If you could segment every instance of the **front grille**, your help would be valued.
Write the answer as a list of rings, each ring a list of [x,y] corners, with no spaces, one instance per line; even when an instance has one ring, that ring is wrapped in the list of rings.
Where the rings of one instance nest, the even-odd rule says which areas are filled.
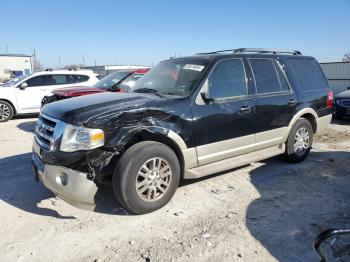
[[[350,107],[350,99],[341,99],[341,105],[346,107]]]
[[[47,150],[49,150],[51,145],[53,141],[54,131],[57,124],[57,121],[42,114],[41,113],[38,119],[35,131],[35,137],[40,146]]]

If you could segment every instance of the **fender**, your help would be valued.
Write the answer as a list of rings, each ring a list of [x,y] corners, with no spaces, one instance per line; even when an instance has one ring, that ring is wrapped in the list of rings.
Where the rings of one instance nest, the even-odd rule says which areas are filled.
[[[168,128],[163,127],[159,126],[148,126],[142,125],[135,127],[129,128],[125,127],[120,130],[116,136],[109,142],[109,146],[115,147],[119,151],[123,151],[125,146],[128,142],[132,140],[132,138],[144,132],[168,139],[177,147],[175,151],[173,147],[173,149],[176,153],[181,154],[179,160],[183,162],[183,168],[186,169],[195,167],[199,166],[198,165],[196,148],[188,148],[183,138],[178,134],[181,130],[176,130],[176,132]]]
[[[318,116],[315,110],[311,108],[304,108],[302,109],[296,113],[290,122],[285,131],[283,135],[283,141],[286,142],[288,138],[290,132],[293,126],[296,122],[301,116],[307,114],[311,114],[315,119],[315,120],[317,124]],[[317,127],[316,125],[316,129],[317,131]]]

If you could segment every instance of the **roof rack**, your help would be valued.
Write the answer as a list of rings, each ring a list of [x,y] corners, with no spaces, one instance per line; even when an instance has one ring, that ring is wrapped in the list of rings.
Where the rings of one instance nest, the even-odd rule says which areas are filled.
[[[195,55],[206,55],[222,53],[230,52],[237,53],[252,53],[271,54],[286,54],[299,55],[303,54],[299,51],[297,50],[283,50],[273,49],[255,48],[240,48],[236,49],[232,49],[222,50],[204,53],[198,53]]]

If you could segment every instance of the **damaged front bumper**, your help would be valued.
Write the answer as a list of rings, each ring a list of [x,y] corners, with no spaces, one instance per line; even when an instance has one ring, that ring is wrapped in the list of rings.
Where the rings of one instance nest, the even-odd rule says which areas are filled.
[[[72,205],[81,208],[91,210],[95,208],[95,196],[97,192],[97,187],[94,181],[88,179],[89,174],[64,167],[47,164],[43,162],[40,156],[40,148],[34,139],[33,147],[32,162],[32,169],[36,180],[40,180],[47,188],[60,198]]]

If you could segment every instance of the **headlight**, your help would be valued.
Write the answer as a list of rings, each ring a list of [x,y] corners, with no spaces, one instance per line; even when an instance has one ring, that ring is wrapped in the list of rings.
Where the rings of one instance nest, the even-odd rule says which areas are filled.
[[[90,150],[104,145],[104,134],[103,130],[99,129],[91,129],[78,126],[71,125],[67,125],[64,131],[60,146],[60,151],[67,152],[73,152],[81,150]]]

